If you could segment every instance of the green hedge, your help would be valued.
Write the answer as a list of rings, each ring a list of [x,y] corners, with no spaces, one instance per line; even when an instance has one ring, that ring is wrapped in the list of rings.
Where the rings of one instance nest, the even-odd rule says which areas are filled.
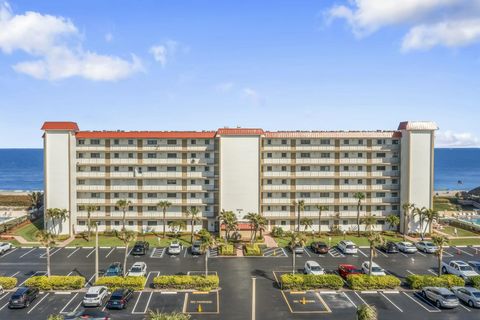
[[[474,277],[470,277],[469,279],[471,282],[472,286],[478,289],[480,289],[480,276],[472,276]]]
[[[43,276],[33,276],[25,281],[24,286],[30,286],[35,287],[41,290],[74,290],[83,288],[85,284],[85,278],[80,276],[49,276],[51,277]]]
[[[219,251],[220,255],[227,256],[234,256],[236,255],[236,251],[233,245],[231,244],[226,244],[219,247]]]
[[[317,289],[329,289],[338,290],[343,286],[343,282],[341,277],[337,275],[329,274],[322,275],[302,274],[281,274],[281,281],[282,289],[302,290]]]
[[[466,282],[461,278],[455,275],[443,275],[439,277],[432,275],[410,275],[406,277],[406,282],[408,286],[412,289],[421,289],[428,286],[443,287],[464,286]]]
[[[247,256],[262,256],[262,253],[260,248],[258,244],[246,244],[244,248],[244,255]]]
[[[347,284],[351,289],[356,290],[364,290],[387,289],[393,289],[401,285],[401,280],[394,276],[389,275],[381,276],[371,276],[364,274],[354,274],[347,277]]]
[[[4,288],[3,289],[7,290],[12,289],[16,286],[17,282],[17,278],[11,277],[0,277],[0,286]]]
[[[194,290],[200,290],[207,291],[219,288],[219,277],[216,275],[208,275],[207,277],[200,275],[167,275],[163,276],[158,276],[153,279],[154,288],[161,289]]]
[[[108,287],[111,291],[121,288],[127,288],[133,290],[143,290],[146,281],[146,277],[126,276],[127,277],[115,276],[111,276],[107,277],[100,277],[95,283],[95,285],[104,286]]]

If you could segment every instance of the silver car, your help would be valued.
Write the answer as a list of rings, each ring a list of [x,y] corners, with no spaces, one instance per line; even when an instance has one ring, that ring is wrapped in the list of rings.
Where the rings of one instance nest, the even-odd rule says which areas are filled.
[[[406,253],[413,253],[417,252],[417,247],[416,249],[415,245],[410,242],[407,241],[397,242],[397,246],[399,250],[400,251]]]
[[[455,294],[446,288],[438,287],[425,287],[422,291],[422,295],[424,298],[434,302],[437,308],[455,308],[459,306],[459,301]]]
[[[456,295],[458,299],[469,305],[472,309],[474,307],[476,308],[480,308],[480,290],[477,289],[472,287],[452,287],[452,292]]]
[[[439,248],[432,243],[433,242],[427,241],[420,241],[416,243],[416,246],[418,250],[423,252],[426,253],[435,253],[438,249]]]

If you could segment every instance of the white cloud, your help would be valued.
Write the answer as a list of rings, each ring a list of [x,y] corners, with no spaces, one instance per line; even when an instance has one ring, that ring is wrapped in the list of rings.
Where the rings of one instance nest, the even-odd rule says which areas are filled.
[[[113,81],[126,78],[135,73],[143,70],[140,59],[133,55],[131,61],[110,55],[103,55],[83,49],[78,29],[70,20],[63,17],[52,16],[29,11],[22,15],[14,15],[8,3],[0,3],[0,50],[7,54],[11,54],[15,51],[22,51],[36,58],[35,60],[23,61],[14,65],[13,69],[17,72],[26,74],[38,79],[59,80],[77,76],[90,80],[105,81]]]
[[[265,104],[265,100],[256,90],[247,87],[243,89],[243,95],[252,102],[256,106]]]
[[[160,44],[152,46],[149,51],[153,56],[155,60],[156,61],[160,63],[163,68],[167,63],[169,59],[174,57],[176,54],[180,46],[178,42],[171,40],[167,40],[164,44]],[[187,52],[189,48],[182,46],[181,48],[183,52]]]
[[[436,145],[439,147],[473,147],[480,146],[480,139],[471,133],[463,132],[465,133],[459,133],[448,130],[446,131],[439,131],[436,135]]]
[[[230,92],[233,88],[234,87],[234,83],[232,82],[223,82],[216,85],[215,84],[215,89],[218,91],[226,93],[226,92]]]
[[[443,46],[452,47],[468,45],[480,41],[480,23],[478,18],[480,14],[480,0],[349,0],[349,5],[337,5],[330,8],[326,13],[328,21],[336,19],[344,19],[349,25],[356,36],[360,38],[368,35],[384,27],[395,25],[406,26],[409,30],[403,39],[402,50],[427,49],[436,46]]]

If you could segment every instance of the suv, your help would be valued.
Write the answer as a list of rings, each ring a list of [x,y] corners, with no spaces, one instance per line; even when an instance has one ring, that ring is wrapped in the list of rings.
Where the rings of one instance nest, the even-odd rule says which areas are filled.
[[[104,274],[104,276],[122,276],[123,274],[123,268],[120,262],[114,262],[109,266]]]
[[[315,261],[307,261],[305,264],[304,269],[304,273],[306,274],[321,275],[325,274],[325,272],[323,268]]]
[[[137,241],[134,246],[131,253],[133,255],[146,255],[149,249],[149,243],[145,241]]]
[[[329,249],[328,246],[325,242],[313,242],[311,245],[311,250],[315,253],[320,254],[324,254],[328,253]]]
[[[425,241],[420,241],[415,244],[419,252],[420,251],[421,251],[425,253],[435,253],[438,249],[439,248],[432,243],[433,242]]]
[[[451,291],[446,288],[438,287],[424,287],[422,291],[422,295],[424,298],[434,302],[437,308],[454,308],[459,306],[459,300]]]
[[[342,253],[347,254],[356,254],[358,249],[357,250],[357,246],[352,241],[346,240],[341,240],[337,245],[337,247]]]
[[[390,241],[389,241],[385,243],[384,243],[377,248],[380,250],[381,250],[386,253],[398,253],[399,251],[398,247],[394,242]]]
[[[131,289],[121,288],[123,289],[118,289],[113,292],[111,296],[106,305],[106,308],[111,309],[122,309],[126,308],[126,305],[133,295],[133,291]]]
[[[147,266],[145,262],[135,262],[130,269],[127,274],[127,276],[146,276],[147,268]]]
[[[353,265],[347,264],[340,264],[338,268],[338,272],[341,277],[345,279],[350,275],[355,274],[361,274],[363,273],[362,269],[360,269]]]
[[[0,243],[0,255],[4,254],[6,252],[12,249],[12,245],[9,243],[7,242],[3,242],[5,243]]]
[[[470,277],[480,275],[473,269],[474,268],[465,262],[460,260],[453,260],[447,263],[442,261],[442,272],[444,273],[448,273],[456,275],[466,280]]]
[[[8,307],[11,308],[23,308],[28,307],[33,300],[37,298],[39,291],[37,288],[29,287],[19,287],[16,291],[11,297],[9,301]]]
[[[370,274],[370,275],[375,276],[384,276],[386,275],[385,270],[380,267],[379,265],[374,262],[372,262],[372,269],[371,275],[370,272],[369,266],[370,268],[370,262],[368,261],[364,261],[361,266],[362,270],[365,274]]]
[[[195,241],[191,247],[191,254],[194,255],[201,255],[202,253],[202,241],[197,241],[199,240]]]
[[[75,311],[66,315],[65,315],[64,319],[67,320],[82,320],[86,319],[97,320],[110,320],[111,318],[109,314],[105,312],[101,311],[97,309],[83,309],[85,310]]]
[[[85,295],[83,299],[83,305],[84,307],[91,306],[98,307],[102,305],[108,294],[108,290],[107,287],[103,286],[94,286],[89,288]]]
[[[168,253],[171,255],[177,255],[181,253],[182,249],[183,249],[181,244],[177,241],[172,241],[174,242],[171,242],[169,247],[168,248]]]

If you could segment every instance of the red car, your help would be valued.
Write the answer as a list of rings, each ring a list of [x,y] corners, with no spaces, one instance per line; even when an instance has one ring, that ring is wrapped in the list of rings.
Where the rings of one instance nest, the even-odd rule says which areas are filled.
[[[339,274],[342,278],[346,279],[348,275],[355,274],[361,274],[363,273],[361,269],[353,265],[345,264],[340,264],[338,268],[338,272]]]

